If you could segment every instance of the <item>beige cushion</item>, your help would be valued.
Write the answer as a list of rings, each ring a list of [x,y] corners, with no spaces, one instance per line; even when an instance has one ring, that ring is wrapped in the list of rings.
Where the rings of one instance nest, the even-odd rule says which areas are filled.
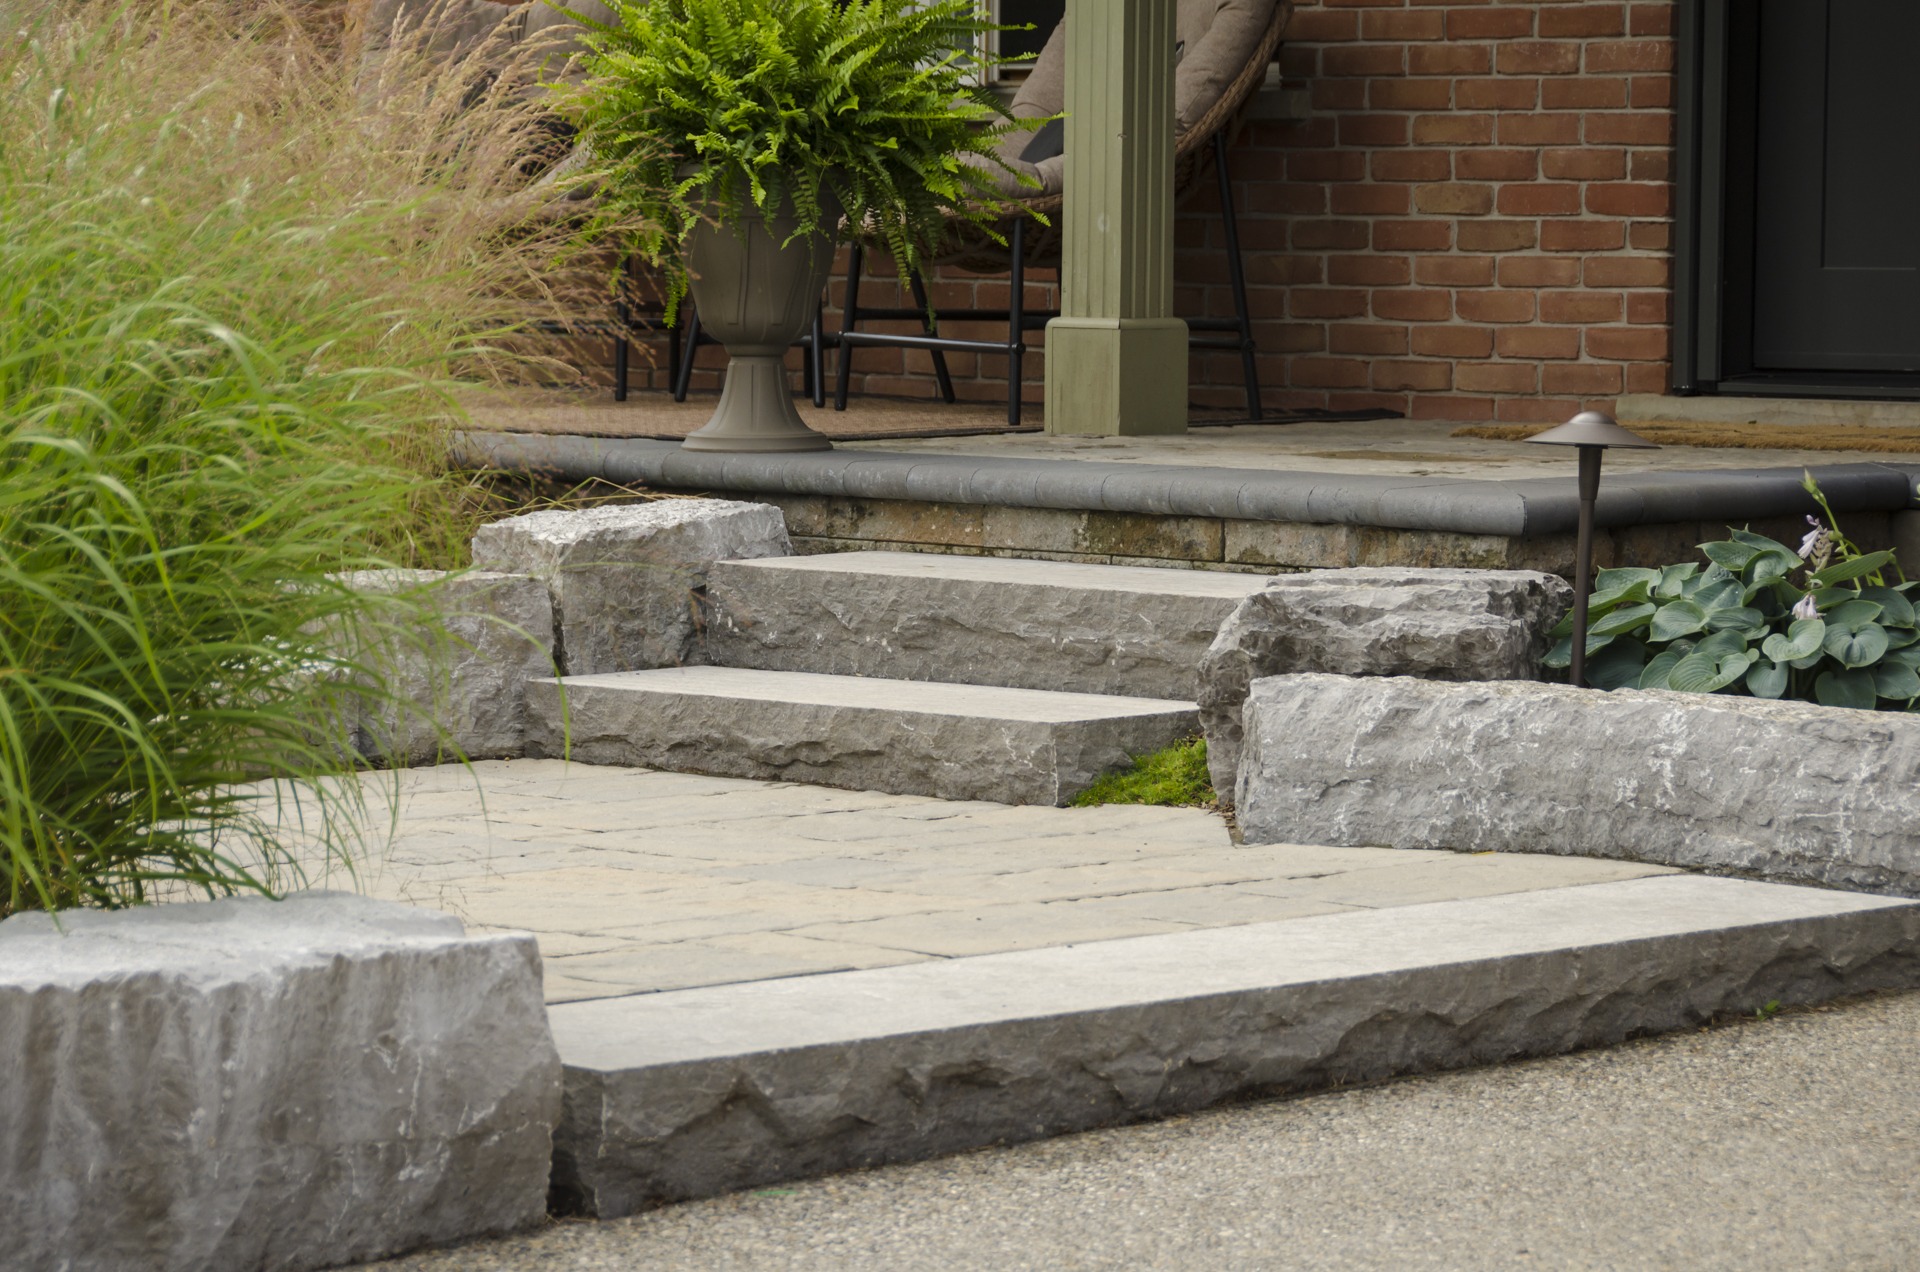
[[[1175,71],[1174,97],[1176,138],[1181,138],[1217,104],[1230,84],[1243,72],[1272,20],[1275,0],[1179,0],[1176,18],[1176,37],[1180,42]],[[1009,107],[1015,118],[1047,117],[1062,112],[1065,99],[1065,21],[1051,34]],[[1040,190],[1022,187],[1014,178],[997,170],[996,185],[1007,195],[1035,198],[1059,194],[1063,188],[1064,156],[1055,156],[1033,165],[1018,158],[1032,136],[1024,131],[1004,138],[996,150],[1009,167],[1040,180]]]

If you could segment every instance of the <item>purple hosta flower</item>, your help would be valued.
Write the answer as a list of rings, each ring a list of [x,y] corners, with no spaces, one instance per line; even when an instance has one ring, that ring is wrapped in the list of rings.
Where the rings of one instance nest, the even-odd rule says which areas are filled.
[[[1805,519],[1812,528],[1804,537],[1798,549],[1798,554],[1802,560],[1810,559],[1828,540],[1829,530],[1815,517],[1808,515]]]
[[[1810,593],[1802,598],[1792,609],[1792,613],[1795,619],[1800,620],[1816,619],[1819,615],[1814,595]]]

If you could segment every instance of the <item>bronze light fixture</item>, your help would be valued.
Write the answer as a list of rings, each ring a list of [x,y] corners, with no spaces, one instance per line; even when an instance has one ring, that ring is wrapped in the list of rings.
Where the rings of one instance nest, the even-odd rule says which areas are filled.
[[[1615,419],[1600,412],[1585,411],[1562,424],[1525,440],[1534,443],[1578,447],[1578,490],[1580,502],[1577,539],[1574,614],[1569,681],[1575,687],[1585,686],[1585,648],[1587,641],[1589,595],[1593,576],[1592,561],[1594,520],[1603,450],[1613,447],[1657,450],[1658,446],[1621,427]]]

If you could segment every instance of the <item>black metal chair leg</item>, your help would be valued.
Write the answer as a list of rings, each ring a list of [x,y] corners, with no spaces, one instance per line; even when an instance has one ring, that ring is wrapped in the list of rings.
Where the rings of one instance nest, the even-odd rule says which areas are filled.
[[[1022,421],[1023,403],[1023,359],[1025,350],[1024,301],[1025,272],[1024,249],[1025,217],[1016,215],[1010,235],[1011,257],[1011,272],[1009,306],[1008,427],[1019,427]]]
[[[1237,231],[1237,220],[1227,159],[1227,146],[1223,130],[1214,134],[1213,143],[1220,190],[1224,233],[1239,339],[1249,418],[1256,422],[1262,419],[1255,341],[1253,335],[1243,263]]]
[[[928,337],[939,338],[937,317],[929,316],[930,307],[923,276],[915,271],[908,276],[910,293],[917,308],[921,311],[923,331]],[[944,351],[937,348],[930,350],[938,388],[944,402],[951,404],[956,398]]]
[[[863,267],[863,247],[856,241],[851,247],[848,278],[843,313],[842,335],[855,331],[858,320],[859,290]],[[843,339],[840,344],[837,360],[837,377],[834,410],[845,411],[850,387],[852,343]]]
[[[816,300],[811,327],[811,336],[805,359],[806,387],[813,405],[817,408],[825,407],[824,360],[823,300]]]
[[[684,402],[689,392],[691,376],[700,342],[700,321],[697,307],[688,299],[683,298],[681,313],[684,318],[686,332],[683,350],[673,388],[673,399],[677,402]]]

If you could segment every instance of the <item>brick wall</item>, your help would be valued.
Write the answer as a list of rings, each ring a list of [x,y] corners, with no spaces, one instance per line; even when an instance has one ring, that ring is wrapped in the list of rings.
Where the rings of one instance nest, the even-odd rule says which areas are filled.
[[[1313,110],[1304,122],[1250,122],[1231,153],[1265,402],[1276,407],[1386,408],[1415,418],[1553,420],[1628,392],[1663,392],[1668,376],[1672,24],[1674,0],[1301,0],[1281,60],[1287,82],[1309,87]],[[1177,304],[1182,314],[1232,312],[1217,200],[1207,183],[1177,220]],[[855,383],[877,392],[930,393],[930,364],[920,351],[862,350]],[[1241,401],[1238,355],[1204,354],[1190,367],[1195,402],[1229,407]],[[972,399],[1004,397],[1004,358],[954,356],[958,391]],[[947,274],[936,284],[936,304],[1004,303],[1006,281]],[[1029,358],[1027,400],[1038,400],[1044,356]],[[868,284],[862,299],[893,304],[887,287]]]

